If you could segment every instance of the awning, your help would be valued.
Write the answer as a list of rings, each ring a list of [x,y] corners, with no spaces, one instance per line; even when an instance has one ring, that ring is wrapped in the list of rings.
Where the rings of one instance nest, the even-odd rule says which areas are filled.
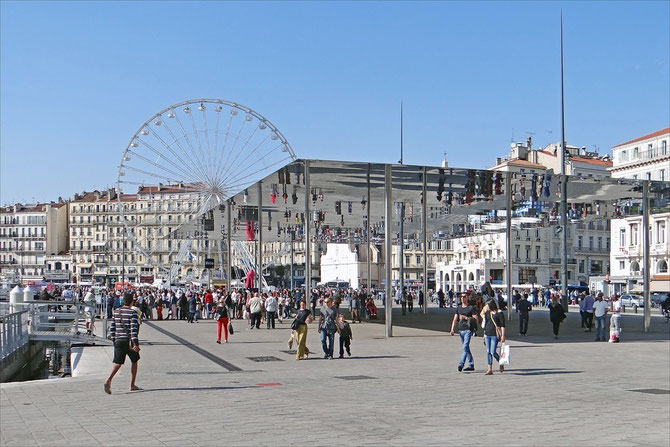
[[[80,268],[92,268],[93,264],[91,263],[87,263],[89,264],[78,264],[76,265]]]
[[[650,292],[670,292],[670,275],[654,275],[650,283]]]

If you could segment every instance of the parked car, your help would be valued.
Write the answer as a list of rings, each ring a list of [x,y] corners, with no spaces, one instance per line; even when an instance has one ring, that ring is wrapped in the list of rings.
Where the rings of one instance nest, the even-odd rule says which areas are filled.
[[[632,307],[636,312],[638,307],[644,308],[644,297],[639,295],[627,294],[620,297],[620,301],[622,309],[625,313],[625,307]]]

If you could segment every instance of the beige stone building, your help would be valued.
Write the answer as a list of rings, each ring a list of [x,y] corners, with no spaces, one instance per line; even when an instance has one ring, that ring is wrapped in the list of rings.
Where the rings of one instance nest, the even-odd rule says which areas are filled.
[[[67,246],[67,216],[68,208],[64,202],[27,205],[18,204],[0,209],[0,275],[6,281],[27,283],[45,281],[46,257],[50,255],[56,255],[66,250]]]

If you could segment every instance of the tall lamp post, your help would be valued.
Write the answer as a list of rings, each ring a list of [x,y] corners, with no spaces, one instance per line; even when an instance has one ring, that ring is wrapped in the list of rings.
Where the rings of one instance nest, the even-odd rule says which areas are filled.
[[[125,290],[125,259],[126,237],[126,229],[124,226],[122,233],[122,273],[121,271],[122,277],[122,290]]]

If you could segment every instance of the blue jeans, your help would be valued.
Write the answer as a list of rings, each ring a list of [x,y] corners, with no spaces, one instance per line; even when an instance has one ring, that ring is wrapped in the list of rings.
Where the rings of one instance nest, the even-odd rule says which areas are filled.
[[[498,343],[498,339],[495,335],[493,336],[485,335],[485,341],[487,352],[487,364],[492,365],[494,357],[496,361],[499,361],[499,356],[496,351]]]
[[[325,355],[332,357],[334,348],[334,333],[327,333],[324,329],[321,332],[321,337],[322,347]]]
[[[467,359],[468,365],[474,367],[474,362],[471,351],[469,346],[472,334],[471,330],[460,330],[459,333],[462,342],[463,350],[459,364],[459,366],[464,366]]]
[[[596,339],[605,339],[606,334],[605,333],[605,325],[606,317],[605,315],[598,317],[597,315],[595,318],[596,335]]]

